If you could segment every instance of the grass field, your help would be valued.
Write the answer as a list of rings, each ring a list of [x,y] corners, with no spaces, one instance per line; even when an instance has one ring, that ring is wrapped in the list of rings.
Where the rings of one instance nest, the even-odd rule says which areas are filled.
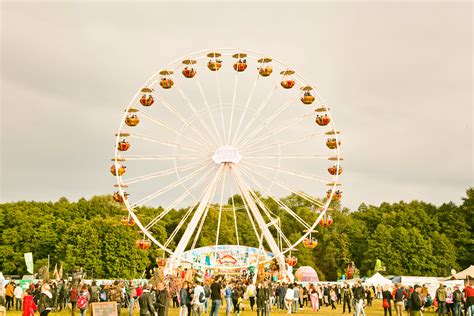
[[[331,307],[323,307],[319,312],[312,312],[311,307],[306,307],[293,315],[323,315],[327,316],[342,315],[349,315],[346,309],[346,314],[342,314],[342,305],[336,305],[336,310],[332,310]],[[374,300],[373,306],[364,308],[366,316],[383,316],[384,314],[381,300]],[[49,316],[70,316],[72,311],[68,310],[67,311],[55,312],[51,312]],[[283,316],[287,315],[286,311],[279,310],[274,308],[271,312],[271,315],[278,315]],[[249,311],[247,309],[241,312],[240,316],[256,316],[256,311]],[[179,308],[170,308],[168,316],[179,316]],[[21,316],[21,311],[11,311],[7,311],[7,315],[12,316]],[[225,305],[220,307],[219,314],[221,316],[225,316]],[[128,316],[128,309],[121,309],[121,316]],[[427,312],[425,310],[424,315],[435,315],[433,311]],[[134,311],[134,316],[138,316],[140,311],[136,308]],[[392,315],[396,316],[396,312],[392,306]],[[79,311],[75,311],[75,316],[79,316]],[[408,316],[408,313],[404,312],[404,316]],[[89,310],[86,315],[90,316]],[[208,315],[207,313],[202,315]]]

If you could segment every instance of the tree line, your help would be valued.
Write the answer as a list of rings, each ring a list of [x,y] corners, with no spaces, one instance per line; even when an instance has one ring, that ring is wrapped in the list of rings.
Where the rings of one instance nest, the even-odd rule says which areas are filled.
[[[298,259],[298,266],[307,265],[314,266],[322,280],[335,280],[345,274],[348,263],[354,262],[362,275],[370,275],[374,272],[376,259],[380,259],[385,267],[384,275],[411,275],[448,276],[451,269],[462,270],[474,262],[474,188],[469,188],[460,205],[450,202],[437,206],[419,201],[392,203],[383,203],[378,206],[361,204],[357,210],[342,209],[338,202],[332,202],[330,213],[335,223],[328,227],[319,227],[314,236],[319,241],[315,249],[304,248],[302,243],[294,254]],[[47,264],[49,254],[51,266],[62,263],[66,272],[78,267],[82,267],[90,278],[137,278],[163,253],[155,247],[145,251],[135,248],[135,240],[142,238],[135,227],[128,227],[121,224],[121,219],[125,213],[122,206],[112,201],[111,196],[95,196],[88,200],[84,199],[72,203],[63,197],[56,202],[43,202],[25,201],[0,204],[0,270],[6,275],[27,275],[23,254],[27,252],[33,252],[35,270]],[[184,208],[169,213],[151,230],[158,240],[164,242],[171,234],[185,212]],[[216,224],[219,212],[212,206],[195,247],[211,245],[215,242]],[[294,194],[285,198],[284,202],[304,220],[314,221],[318,214],[307,201]],[[236,212],[239,229],[239,241],[241,245],[259,246],[246,212]],[[236,244],[233,212],[222,212],[219,240],[219,244]],[[268,209],[286,223],[294,219],[273,200],[261,197]],[[141,220],[149,221],[161,212],[163,208],[141,207],[138,211]],[[281,228],[290,241],[296,241],[301,235],[301,229],[294,225],[285,225]],[[242,199],[236,194],[234,201],[236,207],[242,206]]]

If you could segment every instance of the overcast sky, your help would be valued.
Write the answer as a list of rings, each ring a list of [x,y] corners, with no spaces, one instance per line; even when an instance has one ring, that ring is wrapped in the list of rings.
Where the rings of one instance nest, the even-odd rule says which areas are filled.
[[[318,91],[328,103],[338,127],[343,133],[344,174],[341,180],[344,186],[344,205],[355,209],[362,202],[376,205],[384,201],[391,202],[421,200],[438,204],[451,201],[458,203],[468,187],[473,185],[472,26],[472,3],[346,2],[273,2],[231,4],[227,2],[179,3],[135,2],[2,2],[1,6],[1,173],[0,202],[23,200],[55,200],[62,196],[72,200],[110,192],[113,181],[108,170],[113,152],[113,135],[118,127],[123,109],[135,92],[151,74],[173,59],[194,51],[216,47],[239,47],[265,52],[294,66],[308,79],[318,83]]]

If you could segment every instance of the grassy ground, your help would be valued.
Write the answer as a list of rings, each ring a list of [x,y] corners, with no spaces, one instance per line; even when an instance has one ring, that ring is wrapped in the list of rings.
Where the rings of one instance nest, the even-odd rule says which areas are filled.
[[[342,313],[342,305],[336,305],[336,310],[331,310],[331,307],[323,307],[319,312],[313,313],[310,307],[306,307],[302,310],[298,311],[296,315],[313,315],[336,316],[347,315],[352,316],[347,313],[345,314]],[[384,314],[381,300],[375,300],[372,307],[366,307],[365,312],[366,316],[383,316]],[[52,312],[48,315],[53,316],[70,316],[72,311],[68,310],[66,311],[56,312]],[[242,312],[241,312],[240,316],[256,316],[256,311],[250,311],[246,309]],[[271,315],[276,315],[283,316],[287,315],[286,311],[278,310],[274,308],[271,313]],[[179,309],[175,308],[170,308],[168,316],[179,316]],[[13,311],[11,310],[7,312],[7,316],[21,316],[21,311]],[[225,316],[225,305],[220,307],[219,314],[221,316]],[[121,316],[128,316],[128,309],[121,309]],[[433,311],[427,312],[425,310],[424,315],[435,315]],[[134,312],[134,316],[139,316],[139,310],[135,308]],[[392,315],[396,316],[396,313],[392,306]],[[79,312],[77,310],[74,316],[79,316]],[[408,313],[404,312],[404,316],[408,316]],[[91,315],[90,314],[88,309],[87,316]],[[204,314],[202,315],[206,316],[209,314]]]

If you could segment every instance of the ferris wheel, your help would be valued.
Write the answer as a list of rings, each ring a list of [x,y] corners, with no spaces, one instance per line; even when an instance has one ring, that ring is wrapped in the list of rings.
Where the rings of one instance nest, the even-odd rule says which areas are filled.
[[[194,249],[199,243],[202,229],[213,213],[215,236],[206,236],[206,242],[216,246],[222,244],[221,230],[223,224],[233,228],[233,244],[240,245],[249,233],[254,234],[260,248],[266,246],[282,270],[286,270],[285,257],[300,243],[311,249],[318,245],[314,235],[317,225],[328,226],[333,220],[327,213],[331,201],[340,201],[343,195],[339,188],[338,177],[342,173],[339,132],[336,128],[328,107],[323,102],[314,85],[310,83],[290,66],[265,54],[244,49],[216,49],[195,52],[174,60],[149,78],[138,90],[126,108],[116,135],[115,154],[110,172],[116,177],[114,200],[123,204],[129,214],[122,219],[123,225],[138,226],[144,237],[137,241],[137,247],[147,249],[153,243],[166,253],[171,266],[178,264],[187,250]],[[162,225],[169,212],[179,212],[179,219],[172,231],[164,232]],[[297,213],[291,195],[311,206],[305,216]],[[149,206],[161,206],[152,218],[141,216],[140,209]],[[300,231],[299,235],[285,236],[288,229]],[[223,222],[224,214],[231,214],[232,221]],[[244,221],[252,223],[243,230],[240,226]],[[286,220],[280,219],[284,213]]]

